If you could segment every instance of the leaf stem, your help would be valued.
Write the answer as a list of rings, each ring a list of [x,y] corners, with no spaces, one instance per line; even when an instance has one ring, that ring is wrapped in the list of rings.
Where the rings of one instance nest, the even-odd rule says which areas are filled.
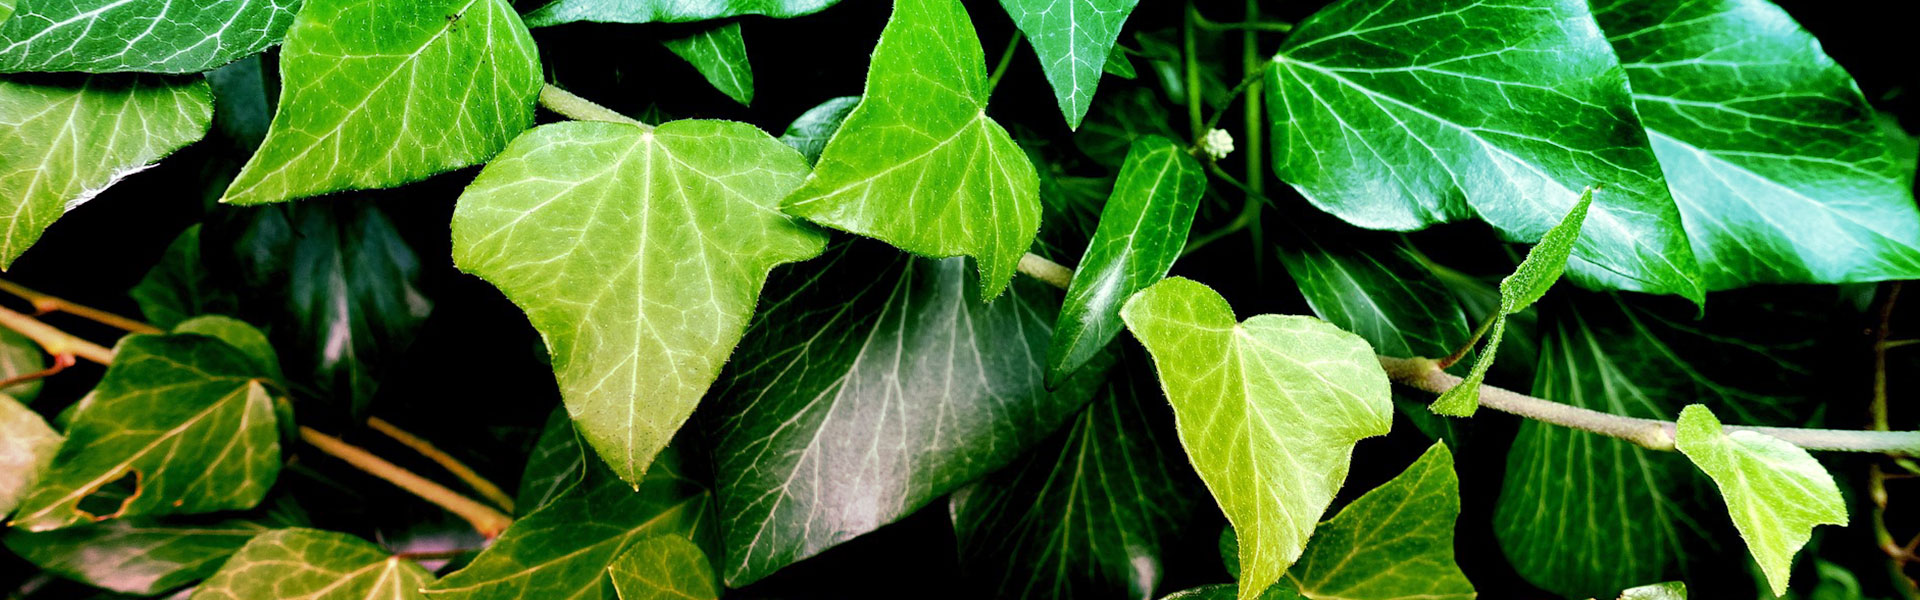
[[[1621,416],[1529,396],[1489,385],[1481,385],[1481,406],[1539,421],[1617,438],[1652,450],[1673,451],[1677,428],[1674,422]],[[1920,456],[1920,431],[1867,431],[1745,426],[1726,426],[1728,431],[1750,431],[1778,438],[1808,450],[1881,453],[1898,456]],[[1391,381],[1430,392],[1441,393],[1461,383],[1462,378],[1446,373],[1433,359],[1378,356],[1378,360]],[[1039,256],[1030,253],[1022,257],[1017,268],[1019,272],[1063,288],[1070,279],[1072,270]]]
[[[1009,67],[1020,43],[1024,38],[1023,32],[1016,30],[1011,37],[989,78],[987,85],[988,96],[994,91]]]
[[[541,105],[558,114],[574,120],[615,122],[636,125],[644,129],[651,130],[653,126],[629,117],[566,91],[552,84],[546,84],[541,89],[538,100]]]
[[[511,524],[512,518],[491,507],[471,499],[383,459],[365,450],[306,426],[299,426],[299,436],[308,444],[325,453],[340,459],[369,474],[385,480],[466,520],[487,539],[494,539]]]
[[[1217,31],[1240,30],[1250,32],[1276,32],[1283,33],[1290,32],[1295,26],[1291,23],[1279,21],[1260,21],[1256,12],[1250,11],[1246,18],[1245,22],[1231,23],[1216,22],[1207,19],[1202,15],[1195,13],[1195,25],[1203,29]]]
[[[88,319],[133,333],[164,333],[161,329],[149,324],[129,318],[69,301],[55,296],[36,291],[5,279],[0,279],[0,290],[22,298],[33,305],[38,314],[45,314],[53,312],[63,312]]]
[[[44,323],[30,316],[0,306],[0,325],[20,333],[40,345],[45,352],[56,358],[56,363],[62,357],[78,357],[103,365],[111,362],[113,354],[109,349],[72,335]]]
[[[1443,369],[1449,368],[1464,358],[1478,343],[1487,333],[1496,319],[1498,315],[1488,315],[1472,333],[1468,339],[1449,355],[1435,361],[1438,368]]]
[[[1197,145],[1207,131],[1203,127],[1201,104],[1202,91],[1200,82],[1195,25],[1200,17],[1191,0],[1187,1],[1182,26],[1182,49],[1186,95],[1192,142]]]
[[[439,449],[430,442],[377,417],[369,417],[367,423],[371,428],[384,434],[436,463],[461,480],[478,493],[509,513],[514,510],[514,500],[498,487],[456,458]]]
[[[1249,192],[1243,201],[1242,217],[1248,221],[1246,227],[1255,251],[1252,256],[1254,278],[1257,286],[1264,283],[1264,262],[1266,255],[1260,219],[1261,201],[1264,197],[1265,169],[1263,152],[1264,138],[1262,93],[1264,69],[1258,55],[1259,32],[1249,29],[1242,33],[1243,103],[1243,129],[1245,137],[1242,158]],[[1246,0],[1244,19],[1250,23],[1259,22],[1261,0]]]

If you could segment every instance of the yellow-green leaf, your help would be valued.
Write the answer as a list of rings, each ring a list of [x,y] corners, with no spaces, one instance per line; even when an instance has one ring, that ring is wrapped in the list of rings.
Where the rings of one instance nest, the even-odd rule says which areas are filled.
[[[1760,565],[1775,596],[1786,592],[1793,556],[1808,541],[1813,527],[1823,524],[1846,525],[1847,508],[1831,475],[1807,451],[1780,439],[1750,431],[1726,432],[1710,410],[1700,405],[1689,405],[1680,414],[1675,446],[1714,481],[1726,502],[1728,511],[1755,561]]]

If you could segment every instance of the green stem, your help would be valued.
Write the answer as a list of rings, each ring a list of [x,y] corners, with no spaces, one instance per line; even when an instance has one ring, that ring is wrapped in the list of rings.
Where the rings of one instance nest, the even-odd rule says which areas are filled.
[[[1189,115],[1191,140],[1197,145],[1206,131],[1203,127],[1201,103],[1203,91],[1200,83],[1195,24],[1199,16],[1191,1],[1187,1],[1182,27],[1184,69],[1187,106]]]
[[[1010,39],[989,78],[988,85],[988,91],[989,97],[1001,80],[1009,67],[1023,37],[1023,33],[1016,30]]]
[[[1233,23],[1225,23],[1208,20],[1203,15],[1195,14],[1195,25],[1203,29],[1215,31],[1224,31],[1239,30],[1251,32],[1273,32],[1284,33],[1292,31],[1293,23],[1275,21],[1271,22],[1258,21],[1257,12],[1250,11],[1245,22]]]
[[[1242,215],[1248,220],[1247,230],[1255,251],[1252,255],[1253,269],[1256,285],[1264,284],[1264,262],[1266,255],[1260,219],[1261,200],[1264,196],[1265,169],[1263,153],[1263,132],[1262,77],[1264,73],[1263,64],[1258,55],[1259,32],[1247,29],[1242,35],[1242,55],[1243,81],[1247,81],[1243,103],[1244,146],[1243,157],[1245,177],[1249,192],[1244,199]],[[1259,22],[1260,12],[1259,0],[1246,0],[1245,19],[1248,23]]]
[[[650,131],[652,126],[624,115],[559,88],[551,84],[547,84],[541,89],[538,100],[541,105],[556,113],[571,119],[585,121],[599,121],[625,123],[639,126]]]

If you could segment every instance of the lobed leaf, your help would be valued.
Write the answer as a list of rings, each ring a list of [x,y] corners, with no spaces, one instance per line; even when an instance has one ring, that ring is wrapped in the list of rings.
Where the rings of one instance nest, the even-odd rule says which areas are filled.
[[[129,292],[148,322],[163,329],[169,329],[197,315],[208,314],[238,314],[238,300],[234,292],[215,281],[202,256],[201,224],[196,223],[179,234],[165,249],[160,259]]]
[[[1298,562],[1289,570],[1287,578],[1298,586],[1302,597],[1317,600],[1473,599],[1477,594],[1454,560],[1455,523],[1460,511],[1459,483],[1453,467],[1452,454],[1444,444],[1435,443],[1399,476],[1359,497],[1321,525]]]
[[[1823,524],[1846,525],[1847,509],[1832,476],[1806,451],[1783,440],[1748,431],[1725,432],[1708,407],[1695,404],[1683,409],[1677,422],[1676,447],[1715,482],[1727,504],[1728,512],[1776,596],[1786,593],[1793,555],[1806,543],[1814,526]]]
[[[347,534],[303,528],[290,528],[271,531],[257,535],[236,553],[210,578],[193,591],[190,600],[250,600],[260,598],[299,598],[310,600],[408,600],[423,598],[420,589],[433,580],[433,575],[415,563],[389,554],[373,544]]]
[[[665,39],[661,42],[671,51],[693,66],[714,87],[742,105],[751,105],[754,96],[753,77],[739,23],[735,21],[700,30],[687,36]]]
[[[661,535],[642,540],[623,553],[609,568],[612,582],[620,600],[719,600],[721,588],[710,562],[699,546],[682,536]]]
[[[1139,0],[1001,0],[1001,5],[1027,38],[1040,61],[1042,69],[1055,92],[1059,107],[1071,129],[1077,129],[1088,110],[1103,70],[1111,64],[1116,40],[1126,20]]]
[[[198,73],[260,52],[281,41],[300,7],[301,0],[273,0],[230,2],[204,0],[23,0],[10,19],[0,16],[0,72],[46,71]]]

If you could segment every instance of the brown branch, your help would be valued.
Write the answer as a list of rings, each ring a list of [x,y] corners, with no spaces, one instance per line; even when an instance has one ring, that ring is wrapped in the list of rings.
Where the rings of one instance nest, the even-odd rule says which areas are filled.
[[[4,279],[0,279],[0,290],[17,296],[31,303],[39,314],[45,314],[53,312],[63,312],[91,320],[133,333],[149,334],[154,333],[164,333],[161,329],[146,323],[116,314],[76,303],[54,296],[39,292]]]
[[[309,444],[325,453],[340,459],[369,474],[385,480],[466,520],[487,539],[495,538],[511,524],[512,518],[491,507],[469,498],[385,460],[365,450],[306,426],[299,426],[300,437]]]
[[[454,457],[439,449],[430,442],[377,417],[371,417],[366,421],[370,427],[386,435],[438,464],[494,504],[508,512],[514,511],[514,499],[503,492],[500,488]]]

